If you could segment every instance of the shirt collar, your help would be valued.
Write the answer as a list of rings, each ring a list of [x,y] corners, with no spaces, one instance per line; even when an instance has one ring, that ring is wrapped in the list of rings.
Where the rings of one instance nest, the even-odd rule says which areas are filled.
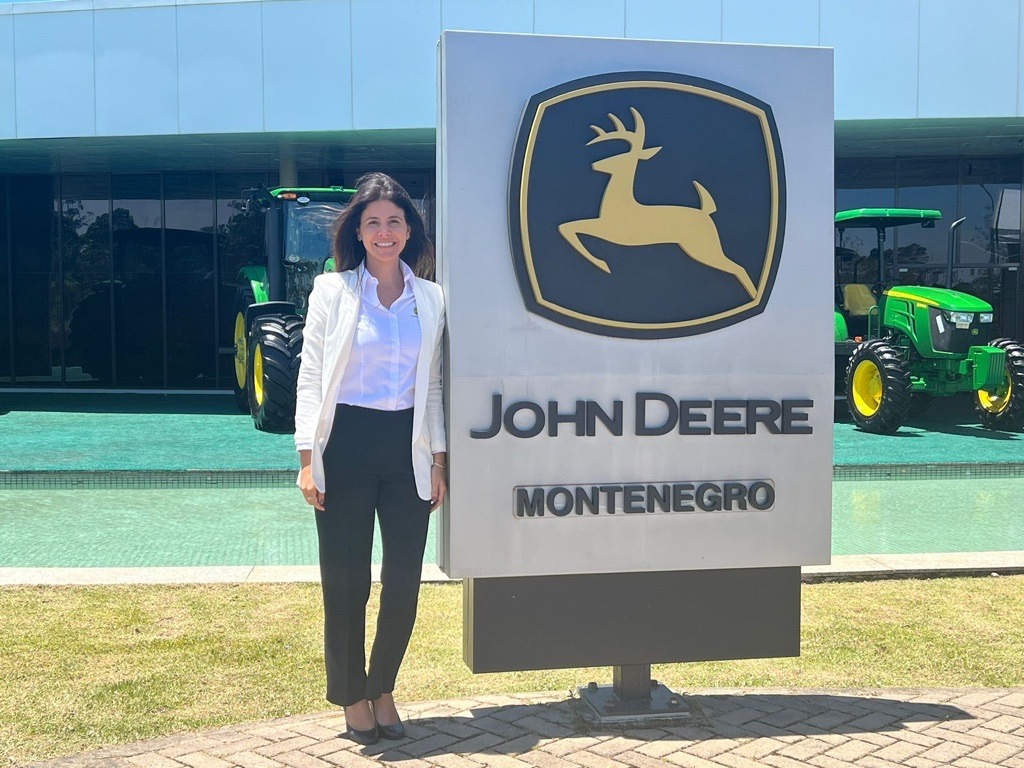
[[[362,299],[374,306],[381,306],[377,292],[379,281],[368,271],[363,262],[359,268],[361,272]],[[414,293],[415,276],[411,269],[403,260],[398,260],[405,287],[402,295],[399,300]]]

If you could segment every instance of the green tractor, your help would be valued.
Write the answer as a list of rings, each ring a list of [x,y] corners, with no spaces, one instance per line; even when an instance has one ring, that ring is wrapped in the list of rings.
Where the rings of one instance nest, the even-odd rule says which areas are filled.
[[[842,234],[846,229],[867,228],[877,231],[877,255],[858,259],[852,266],[853,281],[836,287],[835,342],[837,385],[844,380],[846,400],[854,422],[864,431],[881,434],[894,434],[913,411],[923,410],[933,398],[973,391],[976,414],[985,428],[1017,432],[1024,424],[1024,346],[1006,337],[987,341],[994,317],[993,307],[983,300],[959,291],[939,287],[903,286],[884,287],[884,243],[887,228],[914,225],[933,227],[942,214],[933,210],[899,209],[858,209],[836,213],[835,225],[840,234],[840,246],[836,250],[838,283],[840,261],[857,255],[842,246]],[[862,281],[861,263],[866,262],[877,279],[873,286]],[[947,281],[951,283],[952,247],[947,254]],[[963,219],[951,226],[950,241],[952,246],[954,231]]]
[[[239,286],[235,301],[233,336],[234,394],[240,410],[251,413],[257,430],[275,433],[294,432],[295,393],[305,315],[314,278],[326,269],[331,269],[331,227],[355,191],[339,187],[321,188],[277,188],[268,190],[262,185],[247,192],[246,207],[249,214],[263,216],[263,258],[260,265],[243,267],[239,274]]]

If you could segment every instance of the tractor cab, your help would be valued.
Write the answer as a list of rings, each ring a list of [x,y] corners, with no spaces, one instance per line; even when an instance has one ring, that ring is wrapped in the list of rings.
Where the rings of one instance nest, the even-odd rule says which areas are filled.
[[[247,202],[250,212],[256,209],[263,218],[264,244],[264,258],[258,266],[243,268],[240,276],[265,286],[267,293],[263,301],[287,302],[295,306],[293,312],[304,316],[314,277],[324,271],[331,254],[331,228],[354,192],[340,187],[318,188],[278,188],[269,190],[261,186],[249,191]]]
[[[883,208],[863,208],[838,212],[835,216],[835,226],[838,238],[836,250],[836,314],[842,317],[848,332],[846,338],[861,339],[871,338],[879,333],[880,303],[884,302],[885,276],[885,246],[887,229],[896,227],[918,225],[924,228],[934,228],[936,221],[942,218],[938,210]],[[875,229],[877,247],[866,256],[844,246],[844,234],[849,229]]]
[[[315,188],[267,188],[261,185],[247,192],[246,211],[255,218],[253,226],[263,230],[263,250],[257,264],[242,267],[239,274],[239,286],[235,302],[233,344],[236,402],[241,410],[252,415],[256,428],[262,431],[287,433],[294,429],[295,388],[305,315],[315,276],[333,268],[331,257],[333,226],[355,191],[339,187]]]

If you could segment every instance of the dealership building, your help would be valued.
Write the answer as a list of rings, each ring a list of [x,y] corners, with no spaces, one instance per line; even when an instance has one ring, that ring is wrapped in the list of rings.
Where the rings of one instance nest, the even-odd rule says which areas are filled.
[[[434,224],[437,39],[443,29],[562,35],[832,47],[835,51],[835,207],[931,208],[944,216],[934,229],[902,228],[890,233],[883,250],[888,279],[905,283],[953,286],[985,298],[996,307],[996,334],[1024,338],[1020,244],[1024,135],[1024,0],[861,0],[340,0],[40,0],[0,4],[0,388],[227,390],[231,385],[232,314],[240,267],[259,259],[259,239],[242,207],[243,191],[256,185],[348,186],[365,170],[384,170],[402,180]],[[849,229],[842,234],[846,279],[877,280],[875,232]],[[966,218],[950,238],[948,224]]]

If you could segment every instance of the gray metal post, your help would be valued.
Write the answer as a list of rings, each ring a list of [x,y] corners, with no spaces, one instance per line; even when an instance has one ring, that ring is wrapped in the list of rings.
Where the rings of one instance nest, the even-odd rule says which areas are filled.
[[[280,147],[279,168],[279,185],[283,187],[298,187],[298,179],[297,160],[295,156],[295,150],[293,146],[283,142]]]
[[[649,702],[651,698],[651,664],[632,664],[631,665],[615,666],[613,670],[613,691],[622,701],[638,702]]]

